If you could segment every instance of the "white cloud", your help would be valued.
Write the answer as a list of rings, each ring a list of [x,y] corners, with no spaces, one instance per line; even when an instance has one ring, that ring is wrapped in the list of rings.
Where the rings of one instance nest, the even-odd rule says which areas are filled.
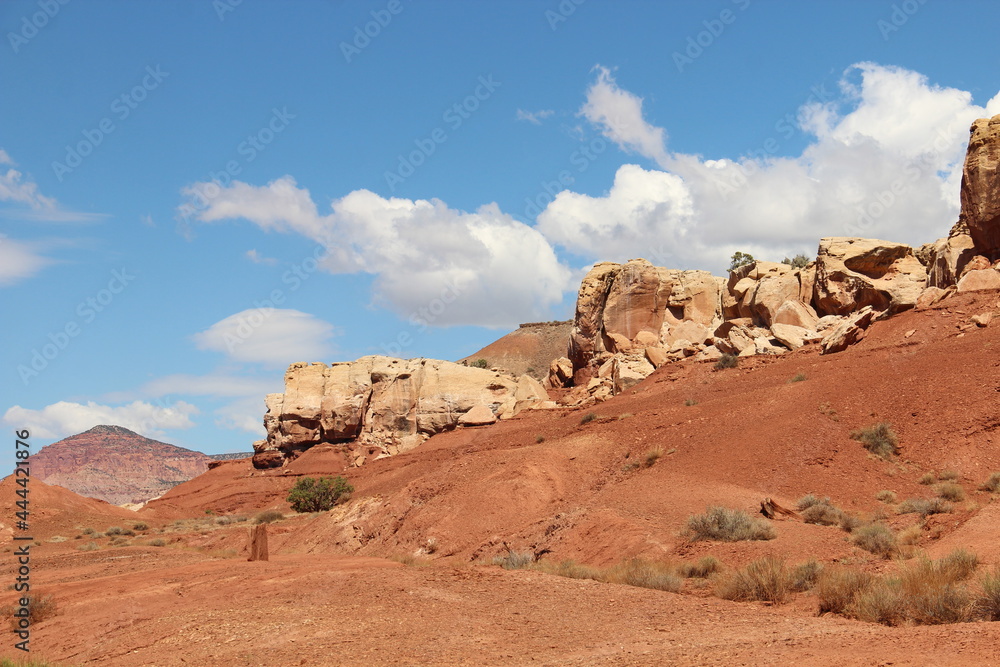
[[[516,120],[526,121],[535,125],[541,125],[542,121],[554,115],[554,110],[548,109],[541,110],[534,112],[526,111],[521,109],[517,109],[516,116]]]
[[[586,101],[580,112],[587,120],[600,128],[604,136],[615,142],[621,149],[634,152],[651,159],[662,166],[666,164],[668,156],[665,145],[666,134],[663,128],[653,126],[644,119],[642,107],[643,99],[619,87],[609,69],[597,65],[598,78],[586,92]]]
[[[21,280],[32,276],[44,267],[53,261],[37,253],[32,244],[13,240],[0,233],[0,286],[11,285]]]
[[[197,215],[203,222],[244,218],[265,230],[294,231],[322,245],[327,251],[321,267],[332,273],[368,273],[376,275],[373,299],[401,315],[435,325],[474,324],[499,327],[548,316],[550,307],[559,302],[569,285],[570,270],[560,262],[546,239],[535,229],[502,212],[496,204],[487,204],[472,213],[453,209],[440,200],[387,199],[367,190],[358,190],[332,202],[331,213],[321,216],[307,189],[299,188],[294,179],[287,175],[261,187],[237,181],[207,197],[208,206]],[[199,193],[211,184],[197,183],[182,192],[196,201],[205,201]]]
[[[255,249],[251,249],[245,253],[252,263],[270,266],[277,265],[277,259],[268,257],[262,255]]]
[[[33,436],[42,439],[59,439],[85,431],[97,425],[117,425],[127,428],[147,437],[158,438],[163,437],[165,429],[186,429],[195,426],[190,416],[198,414],[198,409],[191,404],[181,401],[166,406],[137,401],[122,406],[112,406],[90,402],[84,404],[61,401],[33,411],[16,405],[8,409],[2,420],[13,427],[27,428]]]
[[[798,252],[814,253],[818,239],[824,236],[851,235],[888,239],[917,245],[944,236],[958,215],[961,174],[971,121],[1000,112],[1000,93],[982,107],[973,104],[969,92],[932,85],[921,73],[863,62],[846,70],[838,99],[806,105],[799,112],[800,127],[814,138],[800,156],[703,160],[700,156],[673,154],[663,160],[652,145],[656,136],[644,122],[630,124],[644,128],[634,141],[638,152],[657,161],[666,171],[647,171],[628,164],[619,169],[612,189],[602,198],[562,192],[539,217],[539,229],[559,244],[593,258],[619,260],[637,256],[676,256],[676,268],[706,268],[721,274],[735,249],[776,260]],[[603,69],[587,97],[590,106],[594,87],[612,88],[602,96],[627,100],[619,104],[640,112],[635,96],[616,88]],[[606,135],[609,131],[604,113],[586,116]]]
[[[192,336],[198,349],[222,352],[235,361],[263,364],[267,366],[280,368],[297,361],[315,361],[330,357],[334,354],[334,349],[329,340],[335,332],[332,325],[309,314],[293,309],[255,308],[242,311],[217,322],[206,330]]]
[[[248,397],[223,406],[214,412],[216,416],[215,424],[221,428],[243,431],[261,438],[265,437],[266,433],[263,424],[263,416],[266,409],[264,403],[264,393],[254,397]]]
[[[4,217],[46,222],[81,222],[102,219],[104,215],[81,213],[62,209],[55,199],[41,194],[36,183],[16,169],[12,168],[15,163],[4,150],[0,148],[0,164],[12,165],[5,172],[0,169],[0,202],[9,202],[16,207],[0,211],[0,215]]]

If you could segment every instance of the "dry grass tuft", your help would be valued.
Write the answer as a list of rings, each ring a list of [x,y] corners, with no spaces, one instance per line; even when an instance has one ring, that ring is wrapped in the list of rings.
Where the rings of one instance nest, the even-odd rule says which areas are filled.
[[[739,367],[739,357],[729,353],[724,353],[716,362],[714,366],[715,370],[722,370]]]
[[[830,613],[843,614],[859,594],[870,586],[874,580],[873,576],[865,572],[840,567],[824,570],[819,577],[816,586],[819,601],[819,614]]]
[[[257,524],[272,523],[276,521],[279,521],[285,518],[283,513],[277,510],[266,510],[256,514],[254,521]]]
[[[789,585],[791,590],[795,592],[804,592],[814,587],[818,581],[819,577],[823,571],[823,566],[815,560],[810,560],[797,566],[790,571],[789,580]]]
[[[876,499],[883,503],[890,504],[896,504],[898,500],[896,493],[890,490],[881,490],[876,495]]]
[[[601,580],[610,583],[616,583],[639,587],[678,593],[683,582],[682,578],[677,575],[675,568],[668,564],[638,559],[634,559],[608,568],[603,574]]]
[[[660,448],[655,448],[648,451],[643,458],[642,466],[646,468],[652,467],[663,455],[663,450]]]
[[[896,537],[892,530],[883,524],[872,523],[872,524],[863,525],[854,530],[852,536],[852,542],[859,547],[884,558],[889,558],[897,552],[898,548]]]
[[[931,472],[927,472],[918,479],[918,483],[924,485],[932,485],[937,481],[937,477],[935,473]]]
[[[495,556],[492,562],[494,565],[498,565],[507,570],[526,569],[534,562],[534,554],[529,551],[519,551],[509,550],[506,554]]]
[[[916,513],[925,518],[929,515],[943,513],[948,513],[953,511],[953,505],[949,502],[941,498],[926,499],[918,498],[904,500],[897,508],[898,514]]]
[[[697,563],[686,563],[680,566],[679,570],[679,574],[685,578],[705,578],[722,570],[722,564],[719,560],[712,556],[707,556],[702,558]]]
[[[981,490],[993,493],[1000,491],[1000,472],[993,472],[990,476],[979,488]]]
[[[936,491],[939,497],[952,502],[959,502],[965,499],[965,495],[963,487],[956,483],[952,482],[946,482],[937,486]]]
[[[774,604],[780,604],[786,601],[790,591],[790,577],[783,560],[772,556],[767,556],[750,562],[745,568],[731,571],[722,575],[716,580],[715,591],[716,595],[724,599],[742,601],[765,601]]]
[[[850,437],[861,442],[868,451],[884,459],[889,459],[898,452],[898,437],[888,422],[880,422],[868,427],[852,432]]]
[[[764,520],[752,517],[744,511],[720,507],[711,507],[703,514],[689,517],[685,534],[691,541],[706,540],[724,541],[728,542],[750,540],[769,540],[777,537],[772,526]]]

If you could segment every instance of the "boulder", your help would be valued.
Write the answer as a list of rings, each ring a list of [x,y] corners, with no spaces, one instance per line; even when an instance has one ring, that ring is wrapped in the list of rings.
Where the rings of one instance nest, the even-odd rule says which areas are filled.
[[[1000,259],[1000,119],[1000,118],[999,114],[989,119],[977,119],[970,127],[970,139],[964,165],[961,189],[961,211],[959,221],[967,227],[977,253],[983,255],[992,261]]]
[[[959,281],[957,287],[958,292],[963,292],[1000,289],[1000,271],[991,268],[989,269],[974,270],[966,273]]]
[[[642,349],[650,347],[656,347],[660,345],[660,340],[658,335],[648,331],[641,331],[635,335],[633,342],[633,348]]]
[[[969,260],[969,261],[963,268],[958,275],[960,280],[967,273],[974,270],[983,270],[992,268],[991,262],[985,257],[981,255],[976,255]]]
[[[570,334],[569,355],[575,370],[585,367],[600,345],[604,310],[610,288],[615,277],[621,270],[621,264],[609,262],[603,262],[595,265],[583,279],[578,294],[573,329]]]
[[[771,326],[773,331],[774,324],[790,325],[807,329],[814,329],[818,323],[819,319],[814,309],[810,306],[796,299],[783,302],[775,313]]]
[[[941,239],[932,244],[925,244],[926,251],[928,256],[928,273],[927,286],[932,287],[945,288],[957,283],[962,271],[975,254],[974,244],[970,234],[953,230],[952,235],[947,238]]]
[[[841,351],[861,340],[865,336],[865,331],[875,318],[876,312],[871,306],[866,306],[859,311],[846,318],[822,340],[822,354],[829,354]]]
[[[937,303],[947,296],[949,292],[955,289],[947,290],[933,286],[929,286],[923,291],[918,299],[916,306],[918,310],[929,308]]]
[[[651,374],[656,369],[644,356],[634,355],[620,355],[615,358],[613,367],[612,378],[613,394],[618,395],[633,387]]]
[[[562,357],[552,361],[549,366],[548,383],[551,388],[562,388],[571,384],[573,376],[573,366],[571,361],[567,357]]]
[[[783,354],[787,351],[776,344],[777,340],[773,341],[765,336],[761,336],[754,339],[754,346],[755,354],[760,355],[778,355]]]
[[[792,350],[800,348],[808,341],[812,339],[816,336],[815,332],[802,327],[792,325],[776,323],[771,328],[772,335],[778,342]]]
[[[496,422],[497,418],[489,407],[480,404],[475,406],[459,418],[458,425],[466,427],[472,427],[490,425]]]
[[[658,368],[668,362],[667,352],[662,347],[647,347],[645,350],[645,355],[647,359],[654,368]]]
[[[821,239],[817,257],[813,304],[820,315],[848,315],[869,306],[878,311],[887,311],[891,314],[913,307],[927,282],[927,273],[910,246],[886,241],[848,237],[829,237]]]

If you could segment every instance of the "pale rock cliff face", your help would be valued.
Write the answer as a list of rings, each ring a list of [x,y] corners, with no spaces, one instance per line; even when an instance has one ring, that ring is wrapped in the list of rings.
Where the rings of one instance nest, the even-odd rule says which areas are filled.
[[[981,255],[992,261],[1000,260],[1000,114],[988,119],[977,119],[970,128],[970,140],[964,166],[961,191],[961,212],[959,222],[966,227],[974,245],[976,254]]]
[[[878,311],[886,311],[891,314],[914,307],[927,282],[927,273],[910,246],[886,241],[845,237],[821,238],[816,261],[816,277],[813,300],[817,312],[823,315],[847,315],[869,306]]]
[[[497,372],[438,360],[420,359],[405,360],[370,355],[354,361],[328,365],[321,363],[299,363],[291,365],[285,375],[285,394],[270,394],[265,401],[268,409],[264,419],[268,439],[254,443],[256,467],[274,467],[304,450],[321,443],[348,443],[353,461],[395,454],[412,449],[434,434],[457,427],[462,417],[476,409],[466,425],[486,423],[484,409],[497,418],[507,418],[549,400],[548,394],[538,381],[526,375],[516,378]]]

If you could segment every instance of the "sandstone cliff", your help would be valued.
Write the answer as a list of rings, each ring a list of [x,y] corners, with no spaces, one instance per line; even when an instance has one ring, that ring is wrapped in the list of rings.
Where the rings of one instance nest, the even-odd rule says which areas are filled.
[[[101,499],[113,504],[141,503],[161,495],[170,488],[205,472],[211,459],[204,454],[147,438],[123,427],[111,425],[100,425],[42,448],[31,457],[32,476],[48,484],[60,486],[85,496]]]

